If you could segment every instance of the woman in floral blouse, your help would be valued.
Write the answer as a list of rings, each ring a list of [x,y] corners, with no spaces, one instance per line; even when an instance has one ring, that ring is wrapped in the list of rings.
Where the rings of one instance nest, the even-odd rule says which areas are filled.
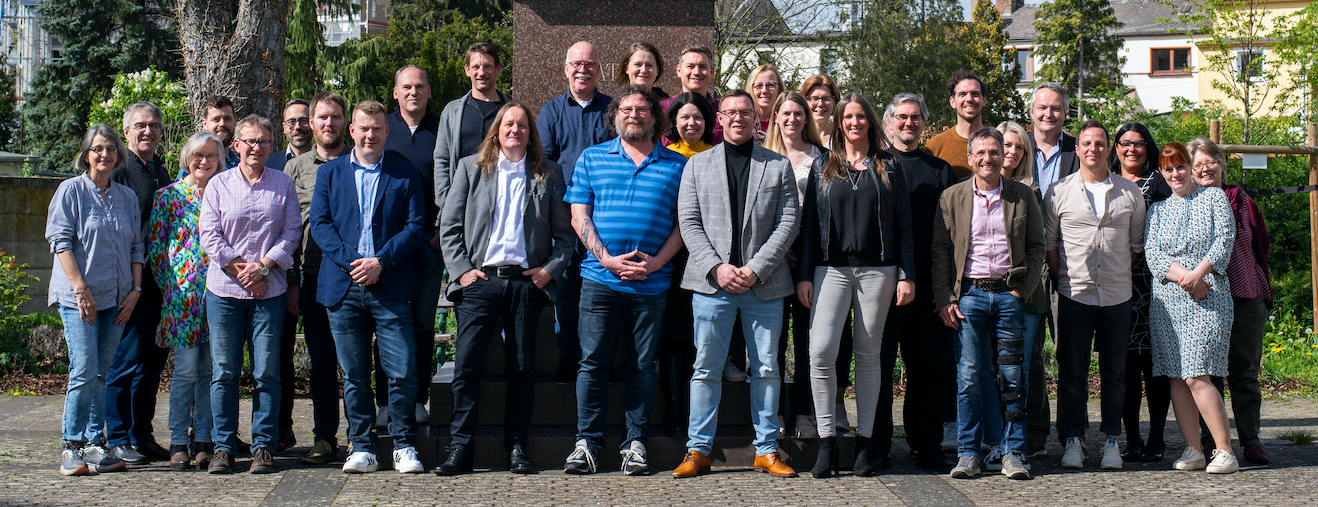
[[[209,179],[217,172],[224,151],[221,139],[209,133],[202,132],[193,135],[185,144],[180,155],[180,166],[185,174],[184,178],[157,191],[153,208],[147,250],[148,262],[164,296],[161,322],[157,330],[156,345],[174,350],[174,364],[169,416],[171,467],[176,470],[186,470],[190,462],[188,428],[195,428],[195,455],[197,467],[205,471],[213,454],[212,423],[209,390],[212,367],[204,300],[207,258],[198,239],[198,219],[202,197]]]

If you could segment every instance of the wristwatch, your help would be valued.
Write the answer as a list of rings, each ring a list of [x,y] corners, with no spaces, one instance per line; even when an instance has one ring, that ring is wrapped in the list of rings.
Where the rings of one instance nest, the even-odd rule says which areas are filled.
[[[139,286],[134,286],[132,290],[136,291],[140,293],[142,292],[142,288]]]
[[[267,276],[269,273],[269,268],[263,264],[262,264],[259,270],[259,274],[262,276]]]

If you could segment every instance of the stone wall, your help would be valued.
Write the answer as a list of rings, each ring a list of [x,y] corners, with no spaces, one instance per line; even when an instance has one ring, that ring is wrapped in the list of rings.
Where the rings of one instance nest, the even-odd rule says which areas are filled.
[[[39,177],[0,177],[0,247],[9,255],[15,256],[18,262],[29,264],[28,273],[38,278],[38,282],[33,282],[28,292],[32,298],[23,309],[26,313],[46,310],[47,289],[53,264],[53,256],[44,237],[48,205],[56,189],[63,179]]]

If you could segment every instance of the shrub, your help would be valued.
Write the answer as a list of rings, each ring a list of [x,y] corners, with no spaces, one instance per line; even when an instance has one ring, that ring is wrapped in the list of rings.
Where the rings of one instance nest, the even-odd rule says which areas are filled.
[[[25,339],[29,333],[31,317],[20,315],[20,307],[32,298],[25,293],[30,283],[38,280],[24,271],[29,265],[18,263],[14,257],[8,255],[0,248],[0,375],[22,371],[35,371],[37,361],[25,346]]]
[[[191,122],[186,93],[182,83],[170,79],[168,74],[153,67],[139,72],[115,75],[109,98],[92,106],[88,120],[88,127],[101,123],[109,125],[118,132],[122,130],[123,112],[127,106],[140,101],[150,101],[160,108],[165,116],[161,119],[165,127],[157,152],[168,161],[176,160],[184,142],[196,129]]]

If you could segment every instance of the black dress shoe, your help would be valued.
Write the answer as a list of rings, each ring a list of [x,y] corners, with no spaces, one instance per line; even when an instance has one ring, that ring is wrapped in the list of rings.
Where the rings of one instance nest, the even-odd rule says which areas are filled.
[[[531,474],[536,472],[534,468],[528,459],[521,444],[515,444],[510,454],[510,472],[520,474]]]
[[[282,432],[275,445],[275,455],[281,455],[296,445],[297,441],[294,431],[290,428]]]
[[[1153,462],[1162,461],[1166,446],[1165,442],[1151,442],[1145,445],[1141,451],[1139,458],[1139,461],[1144,462]]]
[[[938,474],[949,474],[955,464],[946,458],[940,448],[932,448],[918,453],[917,454],[917,468],[934,472]]]
[[[473,453],[471,449],[461,445],[452,445],[447,449],[450,453],[448,458],[433,471],[438,475],[443,476],[453,476],[472,472]]]
[[[1123,461],[1137,461],[1142,453],[1144,445],[1144,442],[1138,437],[1134,437],[1129,440],[1124,452],[1123,450],[1120,455]]]
[[[149,459],[127,444],[110,448],[110,455],[115,458],[121,459],[130,464],[138,465],[148,463]]]
[[[153,440],[145,440],[136,447],[136,450],[150,461],[164,461],[170,459],[170,452]]]

